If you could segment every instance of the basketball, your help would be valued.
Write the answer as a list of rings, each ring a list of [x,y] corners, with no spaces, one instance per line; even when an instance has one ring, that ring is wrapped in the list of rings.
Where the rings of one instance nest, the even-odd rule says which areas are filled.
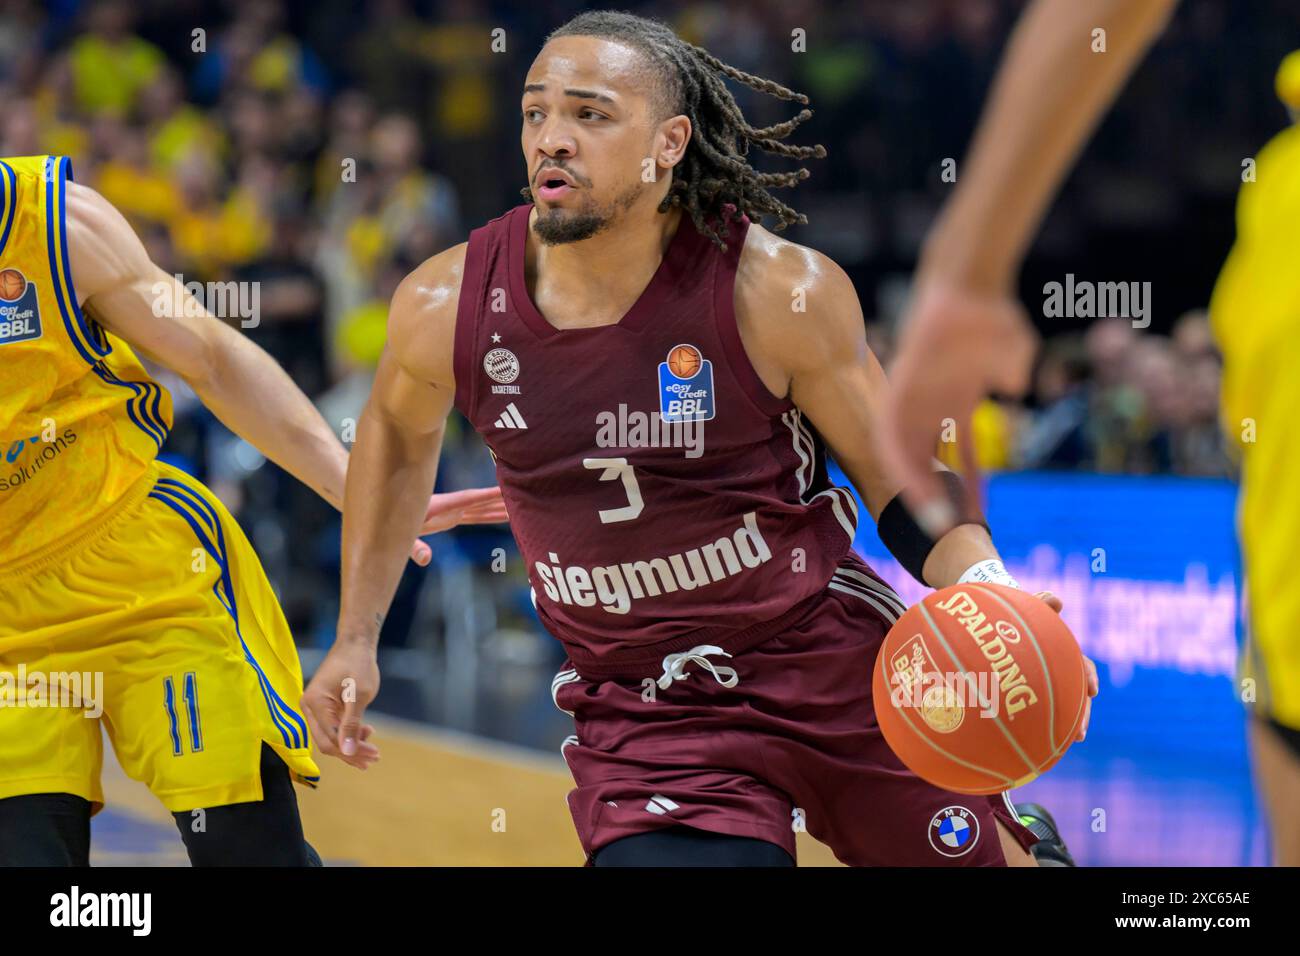
[[[26,289],[26,280],[22,273],[15,269],[10,268],[0,271],[0,298],[11,301],[20,298]]]
[[[1057,763],[1073,740],[1085,712],[1087,685],[1084,661],[1078,643],[1058,614],[1033,594],[1000,585],[967,583],[935,591],[907,610],[889,632],[880,650],[872,680],[877,719],[887,743],[908,768],[925,780],[944,789],[971,794],[994,794],[1028,783]]]
[[[676,377],[684,379],[693,377],[701,368],[701,355],[698,349],[689,345],[680,345],[675,347],[670,351],[667,362],[670,370]]]

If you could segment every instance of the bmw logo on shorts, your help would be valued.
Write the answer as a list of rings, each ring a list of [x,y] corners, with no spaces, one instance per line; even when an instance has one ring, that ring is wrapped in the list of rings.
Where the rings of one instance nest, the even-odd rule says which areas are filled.
[[[928,827],[930,843],[935,851],[946,857],[960,857],[969,852],[975,845],[979,836],[979,822],[973,812],[963,806],[950,806],[941,810],[932,817]]]

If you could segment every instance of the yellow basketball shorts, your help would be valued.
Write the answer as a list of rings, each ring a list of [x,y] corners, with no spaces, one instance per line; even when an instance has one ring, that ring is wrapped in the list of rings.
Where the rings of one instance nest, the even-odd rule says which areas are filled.
[[[146,784],[171,812],[262,800],[259,766],[262,741],[274,748],[299,782],[311,785],[319,778],[301,708],[302,678],[295,646],[274,594],[247,539],[223,505],[196,479],[168,465],[157,463],[94,526],[70,542],[61,542],[11,568],[0,567],[0,797],[57,792],[81,796],[101,808],[102,724],[127,775]]]

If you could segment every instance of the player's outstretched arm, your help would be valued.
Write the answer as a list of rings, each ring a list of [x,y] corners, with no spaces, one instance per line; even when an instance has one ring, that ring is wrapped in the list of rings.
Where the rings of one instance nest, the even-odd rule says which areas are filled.
[[[369,399],[359,422],[344,496],[340,616],[335,642],[303,695],[303,708],[320,750],[363,769],[379,755],[361,718],[378,691],[377,645],[381,626],[397,587],[407,555],[408,542],[421,528],[436,473],[446,420],[454,401],[453,349],[455,322],[465,250],[463,243],[427,261],[403,280],[391,300],[387,341]]]
[[[124,217],[96,191],[71,182],[67,185],[71,267],[80,301],[99,323],[153,360],[182,376],[203,402],[228,427],[340,510],[349,455],[313,405],[272,357],[245,336],[207,312],[185,289],[182,283],[156,266]],[[428,496],[422,535],[462,524],[506,521],[499,490],[495,487]],[[410,549],[412,558],[423,566],[432,555],[426,543],[416,539]]]
[[[936,534],[955,519],[928,467],[943,419],[953,419],[967,474],[975,475],[969,425],[974,406],[989,393],[1020,394],[1027,386],[1037,337],[1012,292],[1022,258],[1052,199],[1084,143],[1144,53],[1162,29],[1178,0],[1037,0],[1023,14],[1008,47],[968,155],[958,170],[957,187],[926,242],[892,374],[893,400],[878,438],[878,451],[911,499],[919,516]]]
[[[348,452],[309,400],[270,356],[243,334],[213,316],[186,291],[182,283],[156,266],[126,220],[109,202],[89,187],[68,183],[68,210],[71,266],[78,295],[95,320],[143,354],[184,378],[201,400],[227,426],[337,508],[341,507]]]

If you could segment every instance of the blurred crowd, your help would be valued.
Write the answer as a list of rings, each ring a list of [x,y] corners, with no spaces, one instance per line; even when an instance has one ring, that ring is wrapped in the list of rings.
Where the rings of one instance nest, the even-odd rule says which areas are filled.
[[[347,0],[314,3],[279,0],[0,0],[0,155],[68,154],[78,180],[94,186],[126,214],[163,270],[197,281],[237,279],[260,282],[260,323],[246,332],[279,360],[343,434],[360,411],[383,341],[388,297],[408,270],[516,202],[525,177],[518,149],[517,100],[521,78],[546,32],[584,7],[577,2],[491,3],[484,0]],[[1154,279],[1159,303],[1153,329],[1139,331],[1120,321],[1051,329],[1030,400],[1016,405],[987,403],[974,423],[986,467],[1231,474],[1215,422],[1219,366],[1200,306],[1231,239],[1231,212],[1241,160],[1282,125],[1280,106],[1269,98],[1272,72],[1300,15],[1282,0],[1241,5],[1188,0],[1173,27],[1099,136],[1046,229],[1027,272],[1090,265],[1110,279]],[[790,199],[811,221],[789,234],[836,257],[858,283],[876,350],[888,361],[897,282],[912,266],[922,234],[950,188],[937,174],[943,157],[961,157],[1018,4],[1007,0],[629,2],[620,5],[661,17],[727,62],[808,92],[817,112],[804,141],[823,141],[830,154]],[[177,426],[168,450],[233,500],[278,583],[303,567],[326,579],[337,565],[337,517],[223,430],[173,378],[165,379],[177,398]],[[450,432],[440,483],[449,488],[492,483],[491,463],[477,439],[457,424]],[[788,117],[791,104],[737,89],[738,99],[756,127]],[[316,623],[328,616],[312,595],[331,592],[308,574],[295,610]],[[1225,47],[1252,53],[1230,60]]]

